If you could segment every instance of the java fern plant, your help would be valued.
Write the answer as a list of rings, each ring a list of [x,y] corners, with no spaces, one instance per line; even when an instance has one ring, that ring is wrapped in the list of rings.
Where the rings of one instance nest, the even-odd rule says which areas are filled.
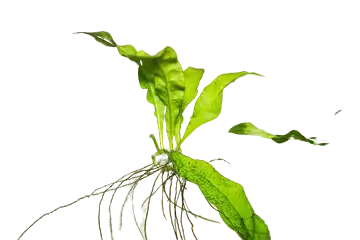
[[[112,201],[117,190],[122,187],[127,186],[131,187],[122,206],[120,214],[120,230],[122,223],[122,212],[129,196],[134,194],[134,189],[140,181],[154,174],[158,173],[151,190],[150,194],[144,201],[146,212],[144,228],[140,228],[134,215],[135,222],[143,238],[147,240],[146,225],[151,197],[162,187],[162,211],[165,219],[163,200],[164,194],[169,202],[169,214],[176,239],[186,239],[182,219],[184,210],[192,226],[192,234],[196,237],[189,214],[213,222],[219,222],[202,217],[192,212],[187,206],[184,196],[187,181],[197,185],[211,207],[219,212],[220,216],[227,226],[238,234],[242,240],[271,240],[270,234],[267,224],[254,211],[241,185],[223,176],[208,162],[191,158],[183,154],[180,147],[183,142],[196,128],[218,117],[221,111],[223,90],[238,78],[248,75],[263,76],[256,73],[246,71],[222,74],[205,87],[195,103],[193,113],[182,138],[180,132],[183,121],[183,113],[188,105],[197,95],[199,82],[204,74],[204,69],[188,67],[184,72],[178,60],[176,52],[169,46],[152,56],[143,51],[138,51],[131,45],[117,45],[110,34],[104,31],[99,32],[77,32],[92,36],[97,41],[108,47],[115,47],[121,55],[136,63],[138,67],[138,77],[141,89],[147,89],[147,101],[153,105],[159,133],[160,147],[153,134],[150,135],[156,147],[156,153],[152,156],[152,163],[142,168],[127,174],[116,181],[95,190],[89,195],[84,196],[69,204],[58,208],[49,213],[43,215],[21,234],[20,239],[27,230],[43,217],[61,208],[69,206],[82,199],[102,194],[99,204],[98,223],[101,240],[103,239],[100,224],[100,206],[106,192],[113,192],[109,207],[109,223],[112,240],[113,238],[111,210]],[[244,122],[231,127],[229,132],[240,135],[253,135],[270,139],[277,143],[283,143],[292,138],[315,145],[325,146],[329,143],[315,143],[316,137],[306,138],[298,131],[293,130],[284,135],[274,135],[258,128],[250,122]],[[170,149],[165,149],[163,141],[163,128],[164,118],[166,123],[166,130]],[[172,199],[171,190],[173,180],[176,181],[175,194]],[[162,182],[154,192],[155,184],[161,174]],[[180,224],[177,213],[176,208],[181,208]],[[169,193],[165,190],[166,182],[170,182]],[[181,193],[181,207],[177,204]],[[172,216],[171,206],[173,207],[174,216]],[[168,175],[164,181],[164,174]],[[176,190],[179,183],[180,189]],[[174,137],[176,146],[174,149]]]

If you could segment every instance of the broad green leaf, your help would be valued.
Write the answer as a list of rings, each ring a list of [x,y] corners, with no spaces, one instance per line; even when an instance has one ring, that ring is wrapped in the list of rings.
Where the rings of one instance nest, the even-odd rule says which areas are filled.
[[[223,176],[208,162],[201,160],[193,159],[176,151],[171,151],[167,153],[173,165],[175,171],[182,177],[188,181],[197,185],[204,196],[209,203],[214,206],[227,226],[234,231],[244,240],[271,240],[270,232],[266,223],[254,211],[245,193],[243,186]]]
[[[133,44],[116,44],[113,36],[108,31],[94,31],[83,33],[83,34],[93,38],[105,47],[115,47],[119,54],[121,56],[136,64],[139,73],[140,72],[142,76],[137,78],[142,79],[139,83],[140,87],[147,91],[146,97],[150,104],[153,104],[156,115],[159,133],[163,139],[163,134],[159,132],[166,127],[169,143],[169,147],[173,148],[175,136],[175,125],[177,125],[181,118],[181,108],[185,90],[184,73],[176,51],[173,47],[166,47],[162,49],[156,54],[153,55],[142,49],[137,49]],[[163,107],[158,102],[155,96],[159,98],[163,104]],[[165,118],[162,114],[165,108]],[[150,82],[153,84],[146,84],[146,82]],[[155,109],[159,107],[162,109]]]
[[[176,120],[181,112],[181,107],[183,103],[184,94],[185,90],[184,79],[184,74],[181,66],[177,59],[176,53],[171,47],[167,47],[164,49],[164,53],[162,61],[157,61],[157,68],[155,68],[155,83],[156,91],[160,98],[165,104],[166,108],[166,112],[165,117],[166,121],[166,125],[169,141],[170,149],[173,149],[173,138],[175,134],[175,126]]]
[[[176,118],[175,129],[175,137],[177,145],[179,145],[180,139],[180,135],[181,125],[184,119],[182,114],[188,105],[196,96],[198,92],[198,86],[201,79],[204,73],[204,69],[200,69],[189,67],[184,71],[184,81],[185,89],[183,101],[180,112],[177,119]]]
[[[81,33],[90,35],[91,36],[95,38],[95,40],[101,43],[106,46],[112,47],[116,47],[116,44],[112,37],[109,33],[104,31],[99,31],[101,32],[77,32],[73,34],[76,34]]]
[[[165,120],[166,118],[166,128],[169,141],[170,149],[173,149],[173,140],[175,132],[175,126],[176,120],[181,111],[181,107],[183,102],[185,86],[184,85],[184,74],[180,64],[177,59],[177,53],[170,47],[166,47],[155,55],[151,56],[143,51],[136,52],[135,48],[131,48],[131,45],[127,45],[123,46],[117,46],[119,53],[133,61],[137,62],[142,61],[142,71],[149,83],[154,84],[156,94],[164,104],[166,107]],[[144,82],[140,81],[141,87],[147,87]]]
[[[185,133],[180,142],[179,146],[195,129],[201,125],[210,121],[218,117],[221,111],[222,100],[222,96],[224,88],[234,81],[240,77],[250,74],[261,76],[263,75],[252,72],[251,73],[244,71],[241,72],[224,74],[220,75],[207,86],[204,89],[196,101],[194,109],[193,114],[187,127]]]

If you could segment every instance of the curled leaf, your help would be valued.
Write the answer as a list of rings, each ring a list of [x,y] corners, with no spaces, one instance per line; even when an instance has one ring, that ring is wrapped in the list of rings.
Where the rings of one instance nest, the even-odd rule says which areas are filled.
[[[305,142],[310,146],[327,146],[331,145],[331,142],[328,140],[319,139],[319,137],[317,136],[309,136],[305,138]]]
[[[116,47],[116,43],[115,42],[110,34],[110,33],[104,31],[101,31],[97,32],[77,32],[73,34],[75,34],[82,33],[87,34],[93,37],[94,37],[95,40],[101,43],[106,46],[112,47]]]
[[[135,45],[131,44],[116,44],[116,49],[120,56],[125,58],[131,62],[137,64],[138,66],[141,65],[147,69],[151,71],[152,61],[157,59],[161,57],[164,53],[163,49],[160,49],[157,54],[152,54],[145,50],[136,48]]]

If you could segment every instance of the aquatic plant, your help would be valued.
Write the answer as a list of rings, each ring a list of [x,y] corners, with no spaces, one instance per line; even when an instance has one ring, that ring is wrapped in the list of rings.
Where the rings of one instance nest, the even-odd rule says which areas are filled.
[[[100,32],[77,32],[92,36],[97,41],[108,47],[115,47],[121,55],[136,63],[138,67],[138,76],[140,87],[147,90],[146,100],[153,105],[159,133],[160,147],[153,133],[149,136],[155,144],[156,152],[151,157],[153,163],[127,174],[116,181],[96,189],[89,195],[84,196],[69,204],[60,207],[42,216],[20,235],[19,240],[27,230],[43,217],[60,209],[71,205],[85,198],[96,195],[101,195],[98,214],[98,223],[100,236],[103,240],[100,222],[100,207],[105,194],[112,191],[109,207],[109,219],[111,236],[113,240],[111,208],[114,196],[119,188],[126,186],[131,186],[120,211],[120,229],[122,224],[122,212],[129,196],[133,197],[134,191],[139,182],[156,173],[157,175],[149,195],[142,205],[146,210],[144,229],[140,228],[136,219],[133,206],[134,219],[143,238],[147,240],[146,225],[151,198],[161,187],[162,191],[162,211],[165,219],[163,200],[164,194],[169,203],[170,218],[176,239],[185,239],[185,234],[182,219],[184,211],[192,227],[193,236],[197,239],[189,214],[208,221],[217,222],[191,212],[187,205],[184,197],[187,181],[197,185],[211,207],[219,212],[220,216],[227,226],[238,234],[242,240],[271,240],[270,233],[267,225],[254,211],[241,185],[221,175],[209,162],[222,159],[215,159],[208,162],[201,160],[194,159],[182,153],[181,146],[185,139],[200,126],[217,118],[221,111],[223,91],[228,85],[241,77],[248,75],[263,76],[257,73],[244,71],[232,73],[221,74],[205,87],[195,103],[193,113],[182,138],[180,132],[183,121],[183,113],[190,102],[195,99],[198,92],[198,85],[204,73],[204,69],[188,67],[184,72],[178,60],[176,52],[169,46],[152,56],[143,51],[138,51],[131,45],[117,45],[109,33],[102,31]],[[250,122],[244,122],[230,128],[229,133],[241,135],[252,135],[270,139],[279,144],[292,139],[303,141],[315,145],[325,146],[329,143],[315,143],[316,137],[305,138],[299,131],[293,130],[284,135],[274,135],[258,128]],[[165,149],[163,141],[163,125],[165,119],[166,129],[170,149]],[[173,198],[171,192],[173,181],[176,181],[175,192]],[[161,183],[154,192],[156,183],[161,174]],[[176,209],[181,209],[180,222]],[[169,191],[165,190],[168,182],[170,183]],[[181,206],[177,205],[181,194]],[[174,138],[176,145],[174,149]],[[179,191],[177,187],[179,183]]]

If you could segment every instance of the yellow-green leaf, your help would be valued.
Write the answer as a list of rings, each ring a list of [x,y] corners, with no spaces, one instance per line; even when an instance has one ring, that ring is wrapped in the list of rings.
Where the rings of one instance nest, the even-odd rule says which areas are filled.
[[[177,145],[179,145],[180,139],[180,135],[181,125],[184,119],[182,114],[188,105],[196,96],[198,92],[198,86],[201,79],[204,73],[204,69],[200,69],[191,67],[188,67],[184,72],[184,81],[185,89],[183,101],[180,112],[177,119],[176,118],[175,127],[175,137]]]
[[[179,146],[197,127],[218,117],[221,111],[222,100],[222,96],[224,88],[234,81],[240,77],[250,74],[261,76],[263,75],[252,72],[251,73],[244,71],[240,72],[234,73],[229,73],[220,75],[207,86],[204,89],[201,94],[196,101],[194,109],[193,114],[187,127],[185,133],[180,142]]]
[[[184,78],[185,88],[184,99],[181,110],[182,110],[182,113],[188,105],[196,96],[198,92],[198,87],[199,83],[202,78],[204,73],[204,69],[195,68],[191,67],[188,67],[184,72]]]
[[[148,89],[147,96],[147,101],[154,105],[155,110],[154,113],[157,119],[158,131],[159,131],[160,145],[162,149],[164,148],[163,141],[163,124],[165,117],[164,113],[165,109],[165,105],[164,104],[156,93],[154,79],[154,75],[152,72],[148,72],[144,71],[144,67],[140,65],[139,64],[138,75],[139,81],[141,88],[146,89]],[[135,61],[137,61],[136,58]]]

